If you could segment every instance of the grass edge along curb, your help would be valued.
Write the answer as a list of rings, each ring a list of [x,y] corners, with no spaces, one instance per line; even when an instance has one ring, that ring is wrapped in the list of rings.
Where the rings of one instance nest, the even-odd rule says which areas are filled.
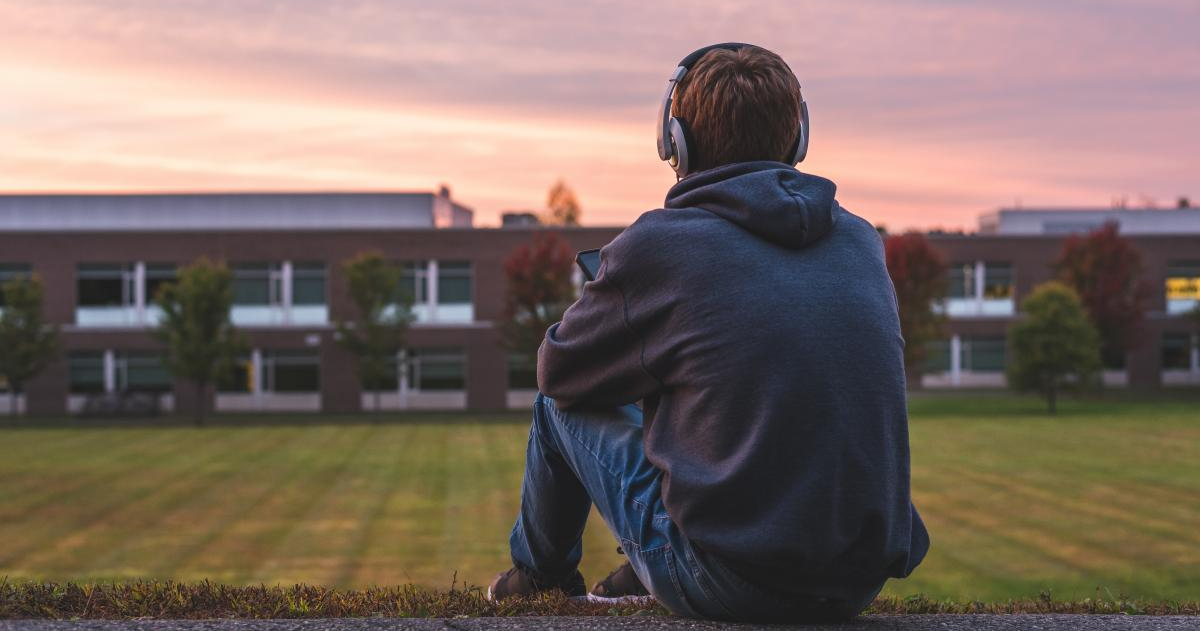
[[[495,604],[486,600],[480,587],[464,587],[439,592],[410,585],[376,587],[360,590],[342,590],[310,585],[237,587],[208,582],[142,581],[100,584],[39,582],[11,582],[0,578],[0,619],[283,619],[375,617],[434,618],[520,616],[578,616],[667,615],[660,606],[609,605],[571,601],[559,593],[529,598],[513,598]],[[1033,600],[1011,600],[998,603],[937,601],[921,596],[878,598],[866,614],[1081,614],[1200,615],[1200,601],[1140,601],[1104,595],[1097,588],[1097,598],[1078,601],[1055,601],[1048,592]]]

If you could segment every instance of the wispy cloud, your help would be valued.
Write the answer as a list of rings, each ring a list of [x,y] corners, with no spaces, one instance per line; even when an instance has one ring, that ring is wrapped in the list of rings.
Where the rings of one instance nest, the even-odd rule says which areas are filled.
[[[753,41],[782,53],[800,76],[815,119],[813,153],[805,168],[837,179],[841,201],[864,216],[893,226],[972,225],[978,213],[1003,204],[1104,204],[1115,194],[1196,195],[1200,56],[1191,27],[1200,21],[1200,6],[1186,2],[1018,2],[969,4],[931,0],[807,3],[454,1],[424,2],[62,1],[0,2],[0,134],[0,188],[13,189],[430,188],[444,181],[489,224],[503,208],[538,206],[549,183],[561,175],[578,188],[589,223],[626,223],[660,202],[673,177],[654,157],[651,129],[654,110],[672,63],[695,46],[721,40]]]

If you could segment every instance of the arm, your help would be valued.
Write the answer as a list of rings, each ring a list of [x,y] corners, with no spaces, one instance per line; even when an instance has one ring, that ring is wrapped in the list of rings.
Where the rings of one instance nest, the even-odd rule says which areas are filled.
[[[579,300],[566,311],[562,321],[549,327],[538,354],[538,382],[540,390],[563,409],[578,405],[610,407],[634,402],[662,389],[661,381],[647,370],[644,361],[645,344],[643,336],[656,309],[653,299],[640,298],[636,308],[629,302],[619,265],[613,264],[610,248],[606,248],[597,279],[586,284]]]

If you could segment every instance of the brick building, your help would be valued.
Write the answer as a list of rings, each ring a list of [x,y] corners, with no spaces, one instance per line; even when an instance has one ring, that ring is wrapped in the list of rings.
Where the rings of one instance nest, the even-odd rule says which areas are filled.
[[[496,325],[504,313],[504,259],[543,227],[519,225],[496,229],[473,228],[470,209],[454,202],[445,188],[435,193],[302,193],[135,195],[0,195],[0,280],[35,272],[45,281],[47,318],[62,327],[62,355],[31,383],[18,405],[34,414],[60,415],[80,411],[93,396],[124,391],[158,392],[164,408],[189,409],[196,395],[172,382],[149,330],[160,317],[151,300],[158,285],[172,278],[176,269],[202,256],[227,262],[235,275],[234,323],[246,333],[252,350],[212,396],[217,411],[357,411],[368,408],[375,397],[358,386],[351,357],[335,344],[333,322],[352,316],[340,263],[364,251],[378,251],[404,266],[406,283],[415,300],[407,350],[396,357],[393,380],[378,398],[389,409],[503,409],[529,405],[535,385],[529,367],[509,359]],[[1001,226],[979,235],[933,235],[932,242],[951,260],[950,295],[942,307],[949,316],[948,338],[932,345],[925,387],[1000,387],[1004,384],[1005,333],[1023,296],[1053,275],[1050,266],[1061,246],[1062,234],[1027,227],[1019,234],[1006,234]],[[1200,232],[1176,233],[1169,229],[1129,234],[1143,255],[1146,277],[1156,289],[1149,304],[1143,344],[1105,375],[1111,385],[1144,388],[1200,384],[1200,351],[1192,322],[1183,315],[1200,300]],[[559,231],[576,250],[604,245],[620,228],[573,228]],[[0,383],[0,415],[9,409],[10,395]]]

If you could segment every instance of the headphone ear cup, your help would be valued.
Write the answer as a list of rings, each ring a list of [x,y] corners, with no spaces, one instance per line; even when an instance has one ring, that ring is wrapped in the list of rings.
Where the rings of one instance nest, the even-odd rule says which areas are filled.
[[[798,125],[796,141],[793,148],[792,157],[792,165],[794,166],[804,160],[807,153],[809,142],[809,135],[810,127],[808,109],[805,102],[801,101],[800,121]]]
[[[670,120],[670,133],[672,142],[674,146],[674,153],[671,165],[679,178],[685,177],[690,172],[691,158],[691,151],[694,145],[685,121],[673,116]]]

